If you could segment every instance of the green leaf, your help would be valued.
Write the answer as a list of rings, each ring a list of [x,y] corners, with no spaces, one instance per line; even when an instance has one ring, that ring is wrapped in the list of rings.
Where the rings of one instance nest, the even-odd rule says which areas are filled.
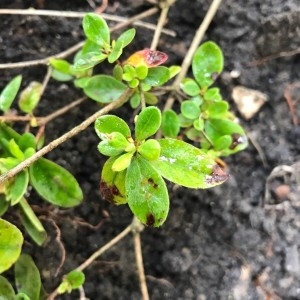
[[[86,84],[90,78],[91,77],[83,77],[81,78],[76,79],[72,82],[74,82],[74,85],[75,87],[83,89],[86,85]]]
[[[20,255],[23,242],[23,238],[22,234],[18,228],[12,224],[0,218],[0,258],[1,256],[0,265],[0,273],[1,273],[9,269],[16,261]]]
[[[116,64],[113,69],[113,75],[116,80],[120,81],[122,80],[123,72],[123,68],[118,64]]]
[[[224,135],[219,138],[215,140],[214,145],[215,150],[220,150],[227,149],[231,146],[232,142],[232,137],[229,135]]]
[[[20,110],[26,113],[30,113],[31,114],[39,102],[39,101],[41,97],[42,89],[42,84],[39,82],[33,81],[21,92],[20,97],[18,102]]]
[[[137,88],[138,87],[140,82],[137,78],[133,78],[129,83],[128,81],[128,86],[133,89]]]
[[[168,214],[169,208],[169,201],[168,192],[164,181],[157,171],[152,167],[150,163],[145,160],[141,156],[137,155],[133,159],[127,171],[125,184],[127,197],[129,206],[134,215],[145,225],[157,227],[163,224]]]
[[[159,159],[151,163],[160,174],[167,179],[179,185],[191,188],[209,188],[220,184],[228,179],[228,175],[223,171],[222,171],[211,157],[203,151],[183,141],[172,139],[161,139],[157,141],[161,144],[161,155]]]
[[[169,73],[170,71],[169,78],[169,79],[173,78],[175,76],[180,72],[181,68],[180,66],[172,66],[170,67],[169,68]]]
[[[45,241],[46,241],[47,235],[47,234],[42,224],[35,214],[34,212],[24,197],[23,197],[19,203],[21,221],[26,231],[37,245],[42,246]]]
[[[19,293],[23,293],[27,295],[30,300],[39,300],[40,293],[41,287],[41,280],[39,271],[33,260],[30,256],[26,254],[22,254],[16,263],[14,267],[15,279],[17,288]]]
[[[33,187],[35,188],[39,195],[49,202],[62,207],[72,207],[77,205],[81,203],[83,199],[82,191],[73,175],[69,173],[66,169],[44,158],[40,158],[29,167],[30,181]]]
[[[217,76],[221,73],[223,69],[224,61],[222,51],[216,43],[209,41],[200,46],[195,53],[193,59],[192,64],[192,68],[194,76],[197,82],[198,82],[202,89],[206,89],[213,84]]]
[[[84,16],[82,26],[83,24],[83,29],[86,36],[89,40],[97,44],[101,47],[105,48],[107,46],[106,45],[110,44],[110,31],[108,26],[105,20],[100,16],[94,13],[89,13]]]
[[[162,115],[162,121],[161,126],[162,132],[165,137],[176,138],[180,130],[179,119],[176,113],[171,109],[164,111]]]
[[[134,153],[135,152],[129,152],[124,154],[123,154],[118,157],[115,161],[112,166],[112,171],[117,172],[123,171],[123,170],[127,169],[127,168],[130,164],[132,157]]]
[[[149,68],[147,77],[145,78],[143,82],[148,85],[153,86],[160,86],[167,82],[170,78],[170,72],[168,68],[166,67],[160,66],[156,66],[158,67]]]
[[[116,43],[121,42],[122,42],[123,48],[124,48],[131,43],[136,33],[136,30],[134,28],[130,28],[132,29],[129,29],[124,32],[117,38]]]
[[[6,212],[9,206],[9,202],[5,200],[7,199],[6,198],[4,194],[0,194],[0,217]]]
[[[123,42],[121,40],[117,40],[111,52],[108,56],[108,61],[109,63],[113,63],[122,55],[123,49]]]
[[[72,75],[71,69],[72,65],[70,63],[65,60],[53,58],[50,58],[49,61],[50,65],[56,70],[67,75]]]
[[[190,96],[195,96],[199,94],[200,92],[200,88],[196,81],[192,79],[188,78],[187,78],[183,80],[181,84],[181,88],[184,92],[185,93]]]
[[[143,95],[144,93],[144,98],[146,103],[149,105],[156,105],[158,102],[158,98],[153,94],[149,92],[144,92]]]
[[[66,292],[70,293],[72,290],[77,289],[81,286],[82,286],[85,280],[85,276],[83,272],[81,271],[74,270],[69,273],[64,277],[63,282],[59,285],[58,289],[58,293],[61,294],[66,293]]]
[[[15,295],[14,289],[13,288],[9,282],[5,277],[1,276],[0,277],[0,294],[1,292],[0,296],[0,300],[16,300]]]
[[[24,154],[21,150],[19,146],[15,141],[15,140],[11,139],[8,143],[9,150],[13,157],[18,158],[16,159],[23,160],[24,158]]]
[[[107,54],[102,53],[98,52],[88,52],[86,53],[82,53],[79,55],[78,55],[74,64],[71,69],[72,73],[76,74],[76,73],[88,70],[88,69],[92,68],[103,61],[107,58]]]
[[[0,110],[4,111],[2,112],[7,112],[10,108],[12,103],[16,96],[20,87],[22,79],[22,75],[18,75],[11,80],[2,91],[0,95]]]
[[[208,113],[211,118],[222,118],[223,116],[226,117],[226,113],[228,112],[229,106],[227,102],[225,101],[219,101],[217,102],[211,103],[208,107]]]
[[[126,85],[121,82],[117,80],[113,77],[105,75],[96,75],[89,79],[86,84],[84,88],[84,92],[87,96],[96,101],[102,103],[108,103],[112,102],[120,97],[126,89]]]
[[[95,122],[95,130],[100,139],[106,138],[106,134],[109,134],[113,132],[120,132],[124,137],[128,138],[131,136],[131,132],[129,127],[126,122],[122,119],[114,115],[106,115],[99,117]]]
[[[29,181],[29,177],[28,170],[23,170],[23,171],[14,176],[14,177],[7,182],[6,187],[6,193],[7,201],[10,201],[11,205],[14,205],[18,203],[24,195],[27,189]]]
[[[136,75],[139,80],[142,80],[146,78],[148,74],[148,70],[150,70],[144,65],[142,64],[135,67],[135,69]]]
[[[22,135],[18,142],[19,148],[24,152],[27,148],[31,148],[35,149],[36,147],[36,143],[35,136],[31,133],[27,132],[23,134]]]
[[[140,145],[137,150],[145,159],[149,160],[149,161],[158,159],[160,155],[160,145],[157,141],[153,139],[149,139]]]
[[[66,74],[55,69],[53,69],[51,75],[52,78],[58,81],[64,82],[69,81],[73,79],[73,76],[68,74]]]
[[[143,110],[141,112],[137,117],[135,127],[135,137],[138,142],[140,142],[146,139],[156,133],[159,128],[161,124],[161,114],[160,110],[156,107],[152,106],[148,106],[150,107],[147,107]]]
[[[217,101],[221,101],[222,99],[222,97],[221,97],[219,88],[209,88],[204,94],[203,96],[205,100],[212,100],[216,102]]]
[[[200,142],[201,140],[201,147],[202,149],[206,149],[208,148],[204,147],[202,141],[203,135],[202,131],[197,130],[196,127],[195,128],[191,128],[186,131],[185,134],[187,137],[189,139],[196,142]],[[197,121],[199,120],[194,120]]]
[[[130,99],[130,105],[133,109],[137,108],[140,104],[141,100],[141,96],[139,92],[135,92],[131,98]]]
[[[179,114],[178,117],[179,122],[180,126],[181,127],[185,128],[189,127],[193,125],[193,120],[191,119],[189,119],[184,116],[182,115],[184,114]]]
[[[125,81],[129,81],[133,80],[136,76],[136,71],[134,67],[130,65],[125,65],[123,68],[123,72],[122,79]]]
[[[100,192],[103,199],[117,205],[128,203],[125,194],[125,180],[127,169],[120,172],[115,172],[112,170],[112,166],[118,157],[110,157],[105,163],[102,169],[101,179],[100,186]]]
[[[181,103],[181,112],[182,114],[185,118],[193,120],[199,117],[201,110],[200,112],[200,108],[194,101],[190,100],[186,100]]]

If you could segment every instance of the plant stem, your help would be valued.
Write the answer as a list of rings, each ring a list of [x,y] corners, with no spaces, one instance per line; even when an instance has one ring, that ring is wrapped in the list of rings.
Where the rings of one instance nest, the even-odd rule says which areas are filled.
[[[118,107],[126,102],[134,92],[134,89],[127,89],[118,99],[111,103],[107,105],[84,121],[80,124],[72,129],[71,130],[55,140],[54,140],[33,155],[22,162],[18,165],[0,176],[0,183],[1,183],[14,176],[24,169],[31,165],[32,163],[61,144],[79,133],[84,130],[90,125],[99,117]]]
[[[86,268],[97,258],[109,249],[120,241],[132,231],[132,225],[128,225],[124,230],[102,247],[100,248],[89,257],[86,261],[76,268],[77,271],[82,271]]]

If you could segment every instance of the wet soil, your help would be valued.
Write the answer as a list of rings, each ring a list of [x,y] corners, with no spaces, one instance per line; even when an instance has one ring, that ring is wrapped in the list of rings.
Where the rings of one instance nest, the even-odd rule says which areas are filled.
[[[224,1],[205,36],[205,40],[213,40],[222,47],[225,57],[225,69],[217,83],[252,140],[247,150],[225,159],[229,169],[230,178],[225,184],[210,190],[191,190],[169,184],[171,203],[169,216],[165,224],[159,229],[146,228],[142,234],[143,251],[146,277],[151,299],[193,299],[197,300],[230,299],[244,300],[269,299],[300,299],[300,264],[299,260],[300,234],[300,125],[294,122],[284,95],[288,86],[295,108],[295,114],[300,118],[300,95],[296,88],[300,78],[300,55],[295,53],[300,47],[300,12],[298,0]],[[46,157],[64,166],[74,174],[84,191],[85,199],[83,204],[71,210],[60,210],[42,202],[32,191],[30,200],[49,233],[49,238],[43,247],[37,248],[28,237],[23,250],[33,256],[41,272],[45,288],[49,293],[54,289],[64,274],[79,265],[97,249],[113,238],[131,222],[131,213],[127,207],[115,207],[101,200],[98,189],[100,170],[104,160],[96,150],[98,139],[90,128],[51,152]],[[0,63],[23,61],[47,57],[64,50],[83,39],[79,19],[49,17],[0,15]],[[132,237],[128,236],[105,254],[87,269],[84,290],[88,299],[141,299],[134,254]],[[189,46],[195,31],[207,11],[210,1],[201,0],[191,1],[178,0],[171,9],[166,27],[176,31],[176,37],[162,36],[158,48],[170,55],[169,64],[180,64]],[[266,93],[269,100],[252,119],[244,120],[231,99],[232,89],[239,84]],[[81,96],[80,92],[68,84],[50,81],[41,104],[37,110],[36,115],[46,115]],[[72,111],[67,116],[56,119],[46,127],[46,143],[60,136],[98,109],[96,103],[86,102]],[[1,0],[0,8],[34,8],[83,11],[91,11],[87,1]],[[33,80],[42,81],[46,71],[44,65],[20,69],[5,69],[0,72],[0,83],[3,87],[14,75],[22,73],[24,86]],[[147,1],[110,1],[107,12],[130,17],[150,7]],[[137,28],[138,32],[135,42],[128,51],[149,47],[153,31]],[[66,251],[64,264],[55,278],[62,257],[62,251],[56,239],[57,233],[54,222],[61,230],[61,239]],[[124,107],[116,112],[122,116],[128,116],[130,110]],[[56,299],[80,299],[75,291],[71,296],[63,296]],[[287,55],[278,58],[274,56],[283,52]],[[7,217],[12,219],[13,213],[9,212]],[[262,63],[264,57],[272,58]],[[288,55],[288,51],[294,51],[294,55]],[[232,76],[232,71],[240,76]],[[148,20],[155,22],[155,17]]]

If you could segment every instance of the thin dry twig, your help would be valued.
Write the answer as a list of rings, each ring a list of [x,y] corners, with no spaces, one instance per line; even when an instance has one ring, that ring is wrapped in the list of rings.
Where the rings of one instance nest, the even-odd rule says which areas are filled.
[[[127,101],[134,92],[134,89],[127,89],[119,98],[119,99],[107,105],[84,121],[80,124],[72,129],[71,130],[55,140],[54,140],[33,155],[22,162],[18,165],[0,176],[0,183],[5,181],[14,176],[24,169],[26,168],[38,159],[58,146],[67,140],[71,138],[87,128],[91,124],[99,117],[118,107]]]
[[[72,54],[78,50],[83,46],[85,41],[81,41],[68,49],[59,53],[45,58],[34,60],[22,62],[0,64],[0,69],[11,68],[20,68],[29,67],[37,65],[46,65],[49,63],[49,59],[54,57],[55,58],[64,58]],[[158,8],[154,7],[142,13],[137,15],[130,18],[126,18],[120,17],[120,23],[111,28],[110,32],[114,32],[131,24],[144,27],[152,30],[156,30],[156,26],[152,24],[139,21],[141,19],[143,19],[154,14],[158,11]],[[173,36],[177,35],[173,30],[163,29],[162,33]],[[6,10],[0,10],[0,15],[2,11],[8,11]],[[11,11],[15,12],[15,10],[7,10]],[[44,10],[39,12],[45,12]],[[16,10],[19,11],[24,11],[22,10]],[[49,11],[50,13],[54,11]],[[35,10],[35,12],[37,11],[39,10]]]
[[[293,99],[291,94],[294,88],[300,88],[300,82],[295,82],[297,83],[290,84],[285,88],[284,93],[284,98],[285,98],[289,108],[293,124],[295,126],[299,124],[298,115],[297,117],[296,108],[296,103]]]
[[[181,70],[174,81],[173,86],[174,90],[178,90],[181,82],[183,80],[187,73],[192,61],[193,56],[202,39],[204,35],[215,15],[222,1],[223,0],[213,0],[213,1],[208,10],[203,20],[195,34],[195,35],[181,66]],[[167,101],[166,103],[166,107],[172,107],[174,102],[174,97],[170,97]]]

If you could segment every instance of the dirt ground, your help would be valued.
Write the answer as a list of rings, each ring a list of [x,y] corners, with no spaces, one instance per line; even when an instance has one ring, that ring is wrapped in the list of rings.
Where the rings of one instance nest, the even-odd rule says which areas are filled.
[[[262,62],[262,58],[300,49],[300,13],[299,0],[226,0],[221,6],[203,40],[213,40],[221,46],[225,55],[225,70],[218,80],[222,93],[238,116],[252,141],[246,150],[225,160],[229,167],[230,179],[219,187],[208,190],[191,190],[179,187],[169,186],[171,205],[169,216],[165,224],[159,229],[146,228],[142,234],[143,251],[146,277],[151,299],[184,299],[207,300],[222,299],[251,300],[300,299],[300,126],[294,116],[294,122],[285,98],[290,95],[295,104],[295,116],[300,117],[300,55],[296,53]],[[100,199],[98,187],[100,172],[103,160],[96,148],[98,141],[92,127],[46,155],[75,174],[84,192],[85,200],[81,206],[70,210],[58,210],[43,202],[32,192],[30,200],[49,233],[49,239],[43,247],[37,248],[28,238],[23,250],[33,256],[42,274],[45,288],[49,292],[54,289],[63,275],[80,264],[97,249],[123,230],[131,221],[132,215],[127,207],[114,207]],[[0,63],[16,62],[47,57],[62,51],[83,39],[79,19],[30,16],[14,16],[0,15]],[[86,270],[85,294],[88,299],[141,299],[132,241],[130,235],[105,254]],[[176,31],[177,37],[162,36],[158,49],[170,54],[169,64],[180,64],[189,46],[195,31],[205,14],[211,1],[203,0],[191,1],[177,0],[171,10],[166,27]],[[243,119],[232,100],[231,91],[238,84],[267,93],[268,101],[250,121]],[[51,81],[36,115],[45,115],[81,96],[80,92],[68,84]],[[0,8],[30,8],[83,11],[91,11],[87,1],[29,0],[0,0]],[[86,102],[65,117],[58,118],[46,127],[46,143],[63,134],[98,109],[94,102]],[[43,80],[46,69],[43,65],[29,68],[0,70],[0,87],[4,86],[14,75],[22,73],[24,87],[32,80]],[[128,17],[141,12],[151,6],[147,1],[109,1],[108,12]],[[137,27],[137,40],[127,51],[148,47],[154,32]],[[60,263],[62,254],[56,239],[56,233],[53,221],[59,226],[66,252],[66,260],[57,277],[55,273]],[[63,296],[56,299],[79,299],[75,291],[71,296]],[[129,113],[129,108],[117,111],[123,116]],[[13,220],[14,214],[10,212],[6,218]],[[240,75],[236,78],[232,77],[232,71]],[[155,22],[155,17],[148,20]],[[97,228],[90,226],[99,224]]]

